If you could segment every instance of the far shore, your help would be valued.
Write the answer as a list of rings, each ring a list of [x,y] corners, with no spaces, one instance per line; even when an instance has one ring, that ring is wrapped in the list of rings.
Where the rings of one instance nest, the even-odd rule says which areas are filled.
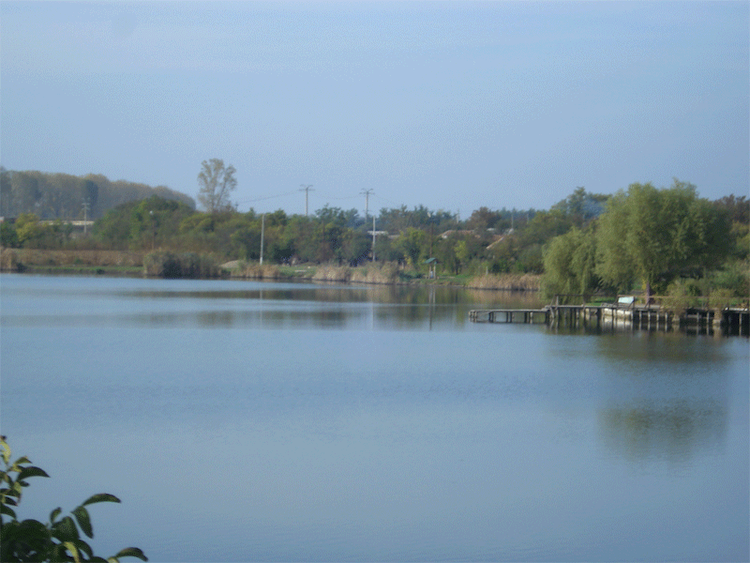
[[[539,292],[541,276],[530,274],[485,274],[480,276],[439,274],[432,279],[424,272],[391,264],[367,264],[357,267],[301,264],[292,266],[266,264],[262,266],[257,263],[234,260],[220,265],[222,277],[234,279],[275,280],[404,285],[427,284],[456,286],[474,289]],[[144,259],[149,252],[112,250],[51,250],[0,248],[0,271],[7,272],[82,275],[145,276]]]

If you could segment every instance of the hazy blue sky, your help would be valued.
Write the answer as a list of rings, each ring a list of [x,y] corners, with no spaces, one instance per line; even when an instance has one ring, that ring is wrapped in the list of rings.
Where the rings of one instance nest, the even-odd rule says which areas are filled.
[[[480,206],[546,209],[582,185],[590,192],[611,193],[636,181],[668,186],[674,177],[696,184],[701,195],[713,199],[730,194],[749,194],[750,113],[749,2],[350,2],[105,2],[4,2],[0,3],[1,108],[0,163],[8,169],[87,174],[167,186],[195,197],[201,160],[217,157],[237,168],[239,210],[305,212],[300,184],[311,185],[310,211],[329,205],[364,210],[363,190],[373,190],[369,209],[421,205],[468,215]]]

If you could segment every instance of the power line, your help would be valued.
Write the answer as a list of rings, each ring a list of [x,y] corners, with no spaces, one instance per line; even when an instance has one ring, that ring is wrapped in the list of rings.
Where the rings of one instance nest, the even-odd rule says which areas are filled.
[[[292,192],[287,192],[282,194],[266,196],[261,197],[252,199],[247,199],[236,202],[242,204],[247,203],[251,203],[271,199],[283,197],[297,193],[294,191]]]

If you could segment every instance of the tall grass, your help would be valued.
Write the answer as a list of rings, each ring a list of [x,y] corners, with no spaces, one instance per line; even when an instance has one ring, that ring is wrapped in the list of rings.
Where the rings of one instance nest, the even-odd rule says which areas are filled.
[[[255,262],[238,261],[235,263],[231,263],[230,275],[234,278],[249,279],[277,279],[281,278],[281,270],[279,266],[273,264],[261,265]]]
[[[345,266],[322,266],[318,267],[312,277],[312,281],[320,281],[346,283],[389,284],[397,283],[400,279],[398,265],[387,263],[382,264],[372,264],[353,268]]]
[[[394,284],[398,282],[400,278],[398,265],[390,263],[384,263],[386,264],[372,265],[357,268],[351,271],[351,281],[357,283],[380,284]]]
[[[325,265],[317,268],[311,280],[318,281],[337,282],[348,283],[351,279],[352,269],[348,267],[330,266],[326,266]]]
[[[504,274],[498,275],[487,274],[471,278],[466,284],[466,288],[479,289],[507,290],[516,291],[539,291],[541,284],[541,276],[534,274]]]

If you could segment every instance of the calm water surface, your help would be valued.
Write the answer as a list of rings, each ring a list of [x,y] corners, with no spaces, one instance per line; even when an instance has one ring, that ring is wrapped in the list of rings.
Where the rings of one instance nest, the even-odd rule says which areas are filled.
[[[747,338],[656,333],[563,334],[543,326],[471,324],[467,312],[475,307],[537,305],[501,294],[447,290],[253,283],[1,275],[0,280],[0,350],[2,427],[17,455],[27,455],[53,477],[35,482],[25,494],[23,516],[46,520],[52,507],[70,510],[95,491],[119,495],[123,504],[92,506],[97,550],[106,556],[129,544],[142,547],[152,561],[748,561],[749,555],[749,350]]]

